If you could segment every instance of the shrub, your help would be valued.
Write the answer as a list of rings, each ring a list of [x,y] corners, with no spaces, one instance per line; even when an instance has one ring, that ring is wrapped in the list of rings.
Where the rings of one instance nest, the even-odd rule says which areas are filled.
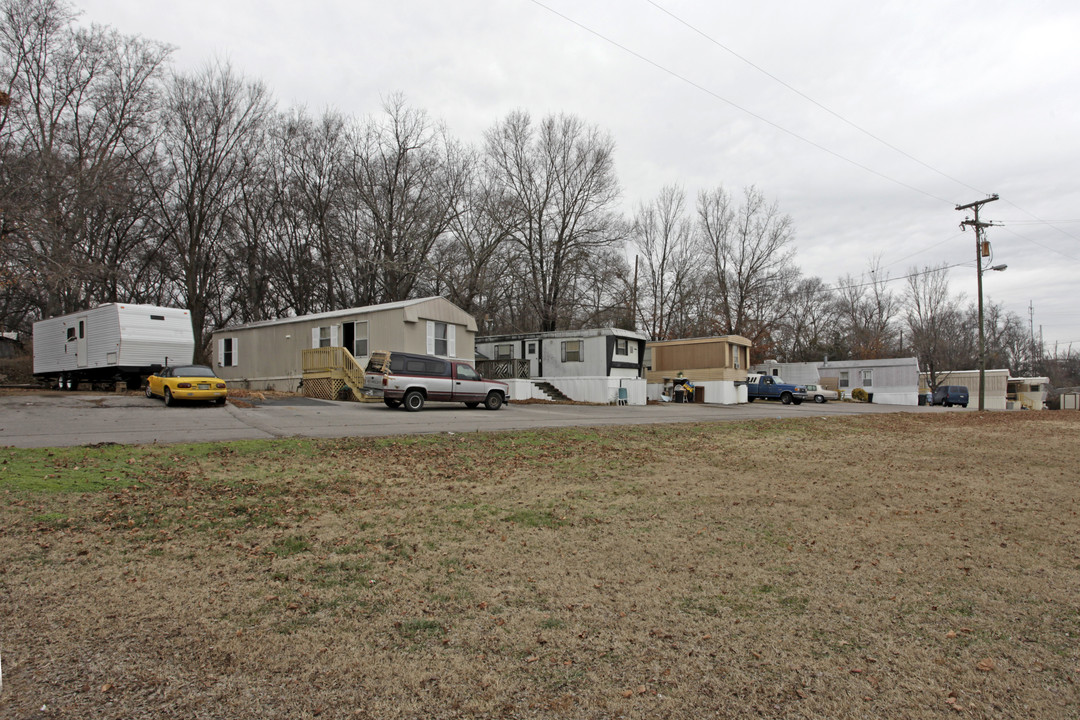
[[[866,402],[868,399],[868,394],[864,389],[860,388],[855,388],[851,393],[851,397],[855,400],[861,402]]]

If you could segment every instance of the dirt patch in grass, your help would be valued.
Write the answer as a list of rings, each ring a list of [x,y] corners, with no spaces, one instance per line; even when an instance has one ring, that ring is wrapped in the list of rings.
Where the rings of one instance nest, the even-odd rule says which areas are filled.
[[[1080,415],[1050,412],[876,416],[669,427],[579,429],[322,442],[291,440],[191,446],[0,450],[0,651],[3,663],[2,717],[160,718],[452,718],[768,717],[773,718],[1075,717],[1080,703],[1080,502]]]

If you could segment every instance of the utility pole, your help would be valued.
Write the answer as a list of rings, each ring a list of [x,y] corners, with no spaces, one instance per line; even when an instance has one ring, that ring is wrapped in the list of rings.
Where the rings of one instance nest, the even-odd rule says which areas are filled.
[[[977,273],[978,315],[979,360],[979,378],[978,411],[985,411],[985,375],[986,363],[982,283],[983,265],[982,257],[989,254],[987,245],[985,249],[983,243],[983,229],[994,224],[979,222],[979,213],[982,205],[1000,199],[996,193],[987,198],[963,205],[957,205],[955,209],[959,211],[973,208],[974,220],[966,219],[960,224],[962,230],[971,225],[975,230],[976,267]],[[997,266],[992,269],[1004,269],[1004,266]]]

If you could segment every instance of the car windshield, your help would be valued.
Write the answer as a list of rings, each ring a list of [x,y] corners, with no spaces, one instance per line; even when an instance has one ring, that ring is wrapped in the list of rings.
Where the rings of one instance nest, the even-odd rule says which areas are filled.
[[[216,377],[214,373],[209,367],[203,366],[181,366],[173,369],[173,376],[178,377],[206,377],[211,378]]]

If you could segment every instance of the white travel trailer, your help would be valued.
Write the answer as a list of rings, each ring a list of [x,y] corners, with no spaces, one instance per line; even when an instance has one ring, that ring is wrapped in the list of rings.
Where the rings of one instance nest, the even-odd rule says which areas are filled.
[[[33,325],[34,375],[40,379],[58,384],[61,388],[74,389],[81,383],[126,383],[130,389],[138,389],[144,376],[165,365],[191,364],[195,345],[190,313],[186,309],[168,308],[145,305],[113,303],[84,311],[38,321]]]

